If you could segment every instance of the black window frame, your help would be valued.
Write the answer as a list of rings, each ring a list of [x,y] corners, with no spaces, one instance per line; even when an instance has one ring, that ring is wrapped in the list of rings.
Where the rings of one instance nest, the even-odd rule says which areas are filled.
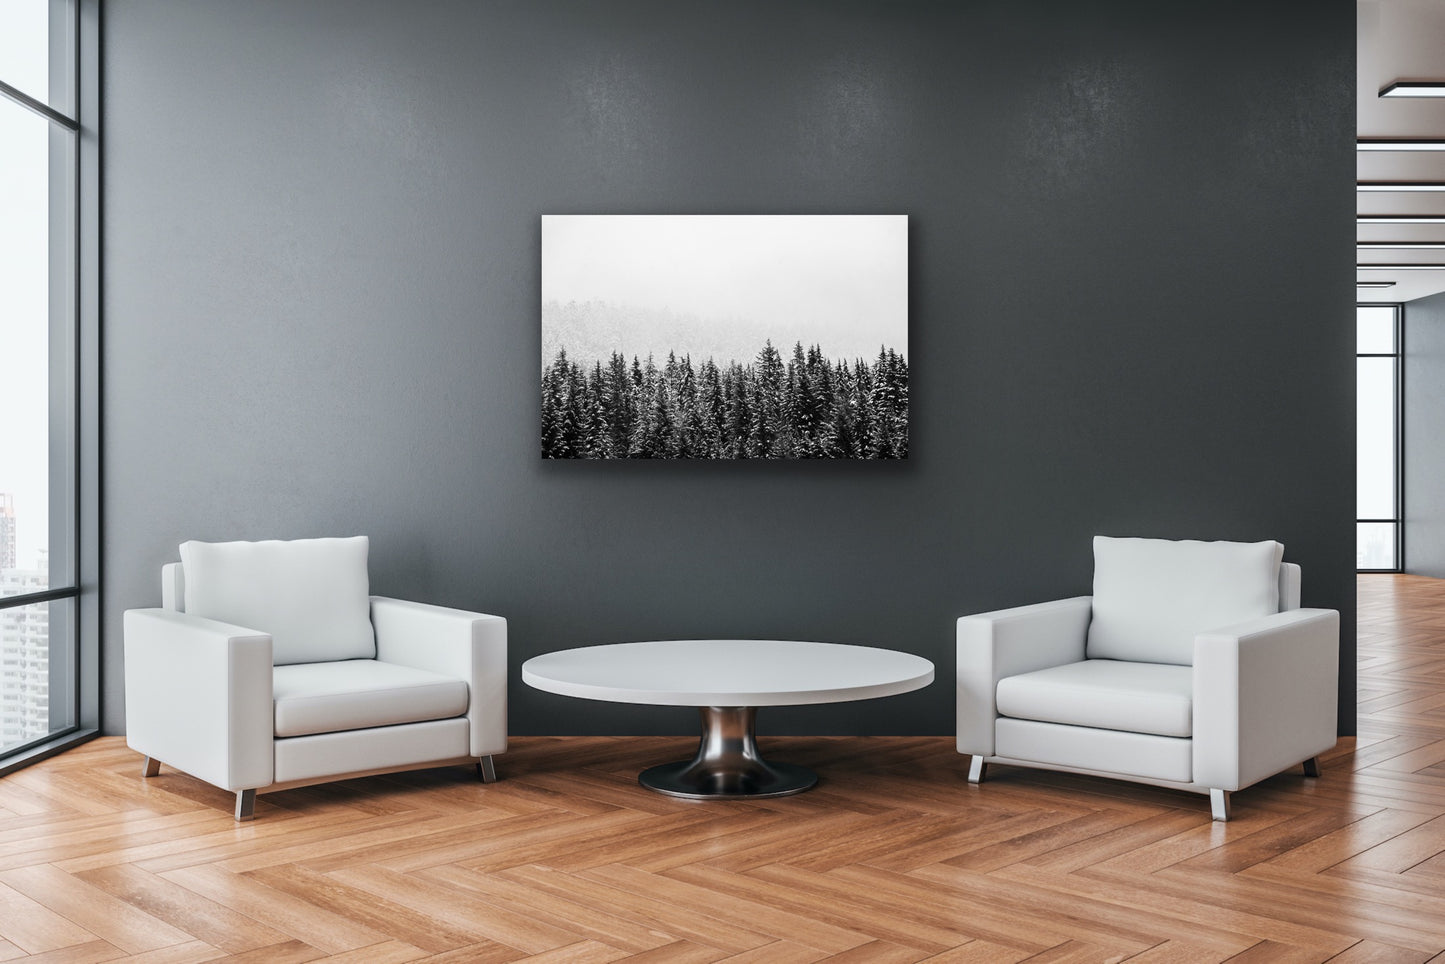
[[[52,233],[58,225],[71,232],[66,295],[71,299],[63,318],[51,317],[51,339],[68,342],[69,356],[58,361],[72,393],[68,402],[68,464],[74,475],[65,481],[74,497],[66,501],[71,515],[58,526],[53,503],[49,527],[67,533],[68,581],[43,591],[0,597],[0,610],[73,600],[64,642],[69,676],[63,694],[69,701],[69,723],[39,738],[6,748],[0,759],[0,776],[98,736],[100,729],[100,405],[100,157],[100,0],[51,0],[52,24],[63,22],[71,32],[58,50],[72,85],[71,112],[64,112],[0,80],[0,96],[46,119],[52,130],[67,131],[74,154],[69,211],[61,218],[52,204]],[[46,414],[54,431],[56,406],[54,391]]]

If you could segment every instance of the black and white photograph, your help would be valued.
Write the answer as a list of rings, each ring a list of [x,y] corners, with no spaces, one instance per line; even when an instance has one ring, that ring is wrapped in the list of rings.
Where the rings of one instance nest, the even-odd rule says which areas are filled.
[[[541,452],[545,459],[906,459],[909,451],[908,288],[908,219],[906,215],[543,215],[541,230]]]

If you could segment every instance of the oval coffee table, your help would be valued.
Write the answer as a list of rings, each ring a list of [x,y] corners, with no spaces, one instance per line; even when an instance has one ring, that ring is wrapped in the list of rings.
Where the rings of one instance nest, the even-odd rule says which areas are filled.
[[[664,794],[693,799],[776,797],[805,791],[818,781],[815,773],[797,765],[764,762],[755,745],[755,718],[760,706],[817,704],[885,697],[919,689],[934,681],[933,663],[911,654],[870,647],[811,642],[762,640],[676,640],[602,645],[549,653],[527,660],[522,666],[522,680],[534,688],[562,695],[612,702],[699,707],[703,732],[695,759],[652,767],[640,773],[639,783]]]

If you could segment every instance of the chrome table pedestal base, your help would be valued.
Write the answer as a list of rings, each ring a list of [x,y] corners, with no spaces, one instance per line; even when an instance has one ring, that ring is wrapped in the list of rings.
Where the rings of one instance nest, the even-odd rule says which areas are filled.
[[[806,768],[788,764],[768,763],[761,758],[755,743],[756,707],[699,707],[702,723],[702,734],[697,754],[694,760],[655,766],[639,774],[640,785],[670,796],[692,799],[741,799],[785,796],[807,790],[817,784],[817,775]]]

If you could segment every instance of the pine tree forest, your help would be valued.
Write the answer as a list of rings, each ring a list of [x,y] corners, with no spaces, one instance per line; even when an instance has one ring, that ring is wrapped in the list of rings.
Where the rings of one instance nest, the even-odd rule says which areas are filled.
[[[903,356],[884,346],[874,362],[828,360],[818,346],[795,345],[787,362],[769,340],[748,365],[733,360],[721,368],[710,358],[696,367],[690,357],[670,353],[660,367],[651,355],[645,362],[613,352],[609,360],[586,367],[571,361],[563,348],[541,374],[542,452],[544,458],[600,459],[903,459],[908,455],[908,366]]]

